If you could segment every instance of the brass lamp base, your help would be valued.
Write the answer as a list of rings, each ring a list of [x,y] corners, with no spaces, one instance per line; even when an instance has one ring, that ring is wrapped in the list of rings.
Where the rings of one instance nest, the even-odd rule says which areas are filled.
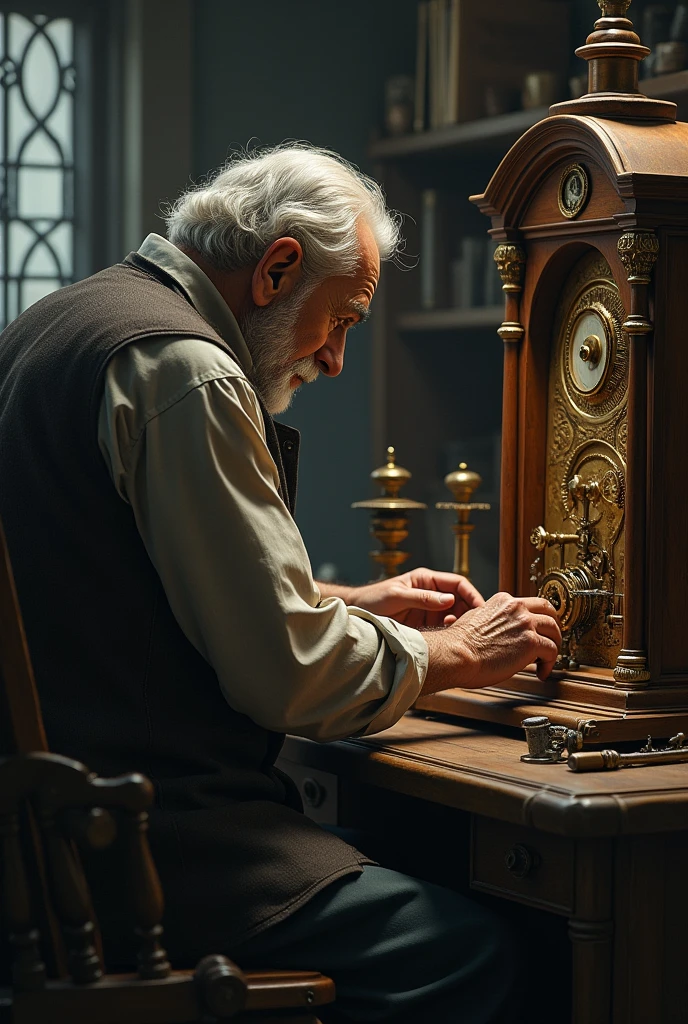
[[[382,545],[382,550],[369,552],[373,562],[381,567],[380,580],[398,575],[400,567],[409,557],[409,553],[398,550],[398,546],[408,537],[408,517],[405,513],[409,510],[428,508],[425,504],[407,499],[403,499],[398,496],[401,488],[411,477],[411,473],[404,468],[396,465],[395,450],[392,446],[387,451],[387,464],[371,472],[371,479],[382,485],[383,493],[379,498],[369,499],[353,503],[351,508],[364,508],[373,511],[370,532]]]
[[[475,525],[469,522],[471,511],[490,511],[490,503],[471,502],[471,496],[483,481],[480,475],[467,469],[467,463],[461,462],[457,470],[444,477],[444,483],[454,496],[454,501],[435,503],[436,510],[456,510],[457,518],[452,527],[455,537],[453,572],[470,579],[470,566],[469,547],[470,537]]]

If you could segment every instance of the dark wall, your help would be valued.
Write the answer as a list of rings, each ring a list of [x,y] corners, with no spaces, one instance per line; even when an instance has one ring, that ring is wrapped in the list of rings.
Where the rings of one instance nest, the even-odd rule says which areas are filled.
[[[295,137],[334,149],[369,172],[366,151],[372,129],[382,122],[384,80],[391,74],[413,72],[416,0],[290,0],[266,0],[256,5],[239,0],[198,0],[193,4],[194,38],[193,172],[196,177],[223,162],[232,147],[253,141],[268,145]],[[303,432],[301,476],[297,517],[315,569],[323,562],[335,562],[341,577],[357,582],[369,578],[367,514],[350,510],[351,501],[373,495],[367,474],[382,461],[382,453],[370,451],[370,382],[372,333],[368,324],[350,333],[344,372],[337,379],[323,379],[302,389],[285,418]]]

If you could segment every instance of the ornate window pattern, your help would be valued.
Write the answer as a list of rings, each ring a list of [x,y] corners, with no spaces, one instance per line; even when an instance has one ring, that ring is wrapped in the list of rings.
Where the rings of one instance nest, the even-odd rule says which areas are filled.
[[[74,279],[74,24],[69,18],[0,12],[0,329],[39,298]]]

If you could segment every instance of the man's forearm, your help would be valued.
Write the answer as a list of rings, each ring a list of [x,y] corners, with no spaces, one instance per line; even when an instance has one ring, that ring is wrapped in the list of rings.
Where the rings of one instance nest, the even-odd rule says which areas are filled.
[[[320,592],[322,598],[337,597],[341,598],[347,606],[356,604],[355,596],[357,592],[357,588],[353,587],[330,583],[323,582],[316,580],[316,584]]]

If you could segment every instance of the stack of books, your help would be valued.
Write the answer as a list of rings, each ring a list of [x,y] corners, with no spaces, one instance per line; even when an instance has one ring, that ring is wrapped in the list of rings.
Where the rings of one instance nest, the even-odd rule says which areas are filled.
[[[423,309],[459,308],[463,309],[501,305],[503,299],[502,284],[494,259],[495,244],[486,235],[476,236],[465,235],[459,239],[458,258],[452,258],[452,253],[456,251],[455,232],[455,204],[451,196],[442,190],[424,189],[421,195],[420,239],[420,304]]]
[[[415,131],[438,129],[459,122],[479,118],[494,112],[495,100],[510,95],[519,96],[526,76],[534,72],[554,74],[564,80],[570,63],[569,42],[569,4],[553,0],[490,0],[489,5],[482,0],[420,0],[418,7],[417,48],[413,126]]]

